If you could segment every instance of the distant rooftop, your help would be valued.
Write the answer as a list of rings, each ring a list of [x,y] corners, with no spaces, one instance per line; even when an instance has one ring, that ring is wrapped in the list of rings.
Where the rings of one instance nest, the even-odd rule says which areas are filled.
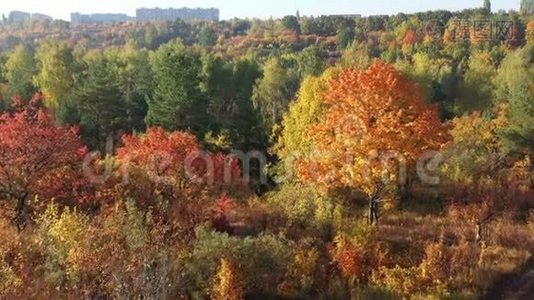
[[[186,21],[198,20],[205,21],[219,21],[220,11],[216,8],[188,8],[185,7],[181,8],[140,8],[136,10],[136,17],[131,17],[125,14],[108,13],[92,14],[71,13],[71,22],[74,26],[86,24],[103,24],[118,23],[130,21],[148,22],[155,21],[174,21],[178,19]]]
[[[136,10],[136,20],[141,22],[150,21],[174,21],[178,19],[181,19],[185,21],[199,20],[208,21],[218,21],[220,17],[219,9],[215,8],[169,8],[165,9],[156,7],[157,8],[140,8]]]

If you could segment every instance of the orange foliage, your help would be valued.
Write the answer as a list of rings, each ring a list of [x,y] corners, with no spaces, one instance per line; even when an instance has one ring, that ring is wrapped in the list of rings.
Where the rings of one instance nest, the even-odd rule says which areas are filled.
[[[528,43],[534,43],[534,20],[533,20],[529,22],[526,29],[526,39]]]
[[[361,274],[362,268],[363,259],[361,254],[361,250],[352,245],[347,245],[342,249],[340,249],[338,253],[336,253],[334,258],[338,265],[340,269],[342,275],[346,278],[352,278],[353,276],[357,276]]]
[[[410,45],[410,46],[415,44],[418,42],[418,38],[416,32],[413,30],[409,30],[406,34],[403,40],[403,44],[406,45]]]
[[[360,188],[370,196],[377,192],[376,185],[385,175],[390,176],[398,169],[390,164],[373,163],[389,155],[412,166],[418,157],[427,151],[440,149],[448,139],[445,127],[441,124],[436,107],[426,104],[422,89],[395,70],[392,66],[376,61],[368,70],[346,69],[341,71],[340,75],[331,81],[328,90],[324,96],[327,108],[325,116],[320,123],[310,126],[308,134],[317,151],[311,160],[299,162],[299,178],[306,182],[314,182],[326,188],[347,187]]]

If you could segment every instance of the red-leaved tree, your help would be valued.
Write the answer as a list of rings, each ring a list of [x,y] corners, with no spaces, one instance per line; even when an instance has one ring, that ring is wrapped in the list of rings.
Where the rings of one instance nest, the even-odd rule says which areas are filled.
[[[141,207],[153,209],[165,219],[169,217],[173,219],[173,224],[179,226],[185,230],[190,230],[196,225],[213,217],[213,208],[216,200],[222,193],[237,188],[243,189],[242,182],[241,169],[237,160],[220,154],[213,154],[202,151],[195,136],[185,132],[167,132],[161,128],[156,127],[147,129],[146,135],[124,135],[123,140],[123,146],[116,151],[123,171],[128,181],[126,193],[136,200]]]
[[[38,197],[42,200],[48,200],[53,198],[57,200],[75,200],[78,194],[76,180],[81,177],[81,163],[87,150],[82,144],[76,128],[70,127],[57,127],[51,115],[40,108],[41,94],[36,94],[26,106],[18,96],[14,98],[11,112],[0,115],[0,200],[10,200],[16,202],[16,221],[23,221],[27,211],[29,200]]]

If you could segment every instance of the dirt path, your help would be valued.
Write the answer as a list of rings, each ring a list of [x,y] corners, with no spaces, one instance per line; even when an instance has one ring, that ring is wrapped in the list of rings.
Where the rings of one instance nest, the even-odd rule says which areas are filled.
[[[534,299],[534,258],[531,258],[525,265],[521,273],[503,275],[488,291],[482,299],[487,300],[530,300]]]
[[[513,285],[511,289],[503,294],[503,299],[515,299],[519,300],[528,299],[534,299],[534,270],[527,273],[520,277],[517,283]]]

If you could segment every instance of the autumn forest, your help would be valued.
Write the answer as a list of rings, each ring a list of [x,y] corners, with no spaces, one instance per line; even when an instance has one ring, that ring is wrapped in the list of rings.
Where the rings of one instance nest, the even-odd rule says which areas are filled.
[[[0,21],[0,299],[531,299],[534,281],[523,274],[534,271],[534,16],[528,11],[492,12],[490,1],[481,1],[481,7],[454,12],[436,11],[385,16],[287,16],[280,19],[235,19],[220,21],[131,22],[74,26],[61,20]]]

